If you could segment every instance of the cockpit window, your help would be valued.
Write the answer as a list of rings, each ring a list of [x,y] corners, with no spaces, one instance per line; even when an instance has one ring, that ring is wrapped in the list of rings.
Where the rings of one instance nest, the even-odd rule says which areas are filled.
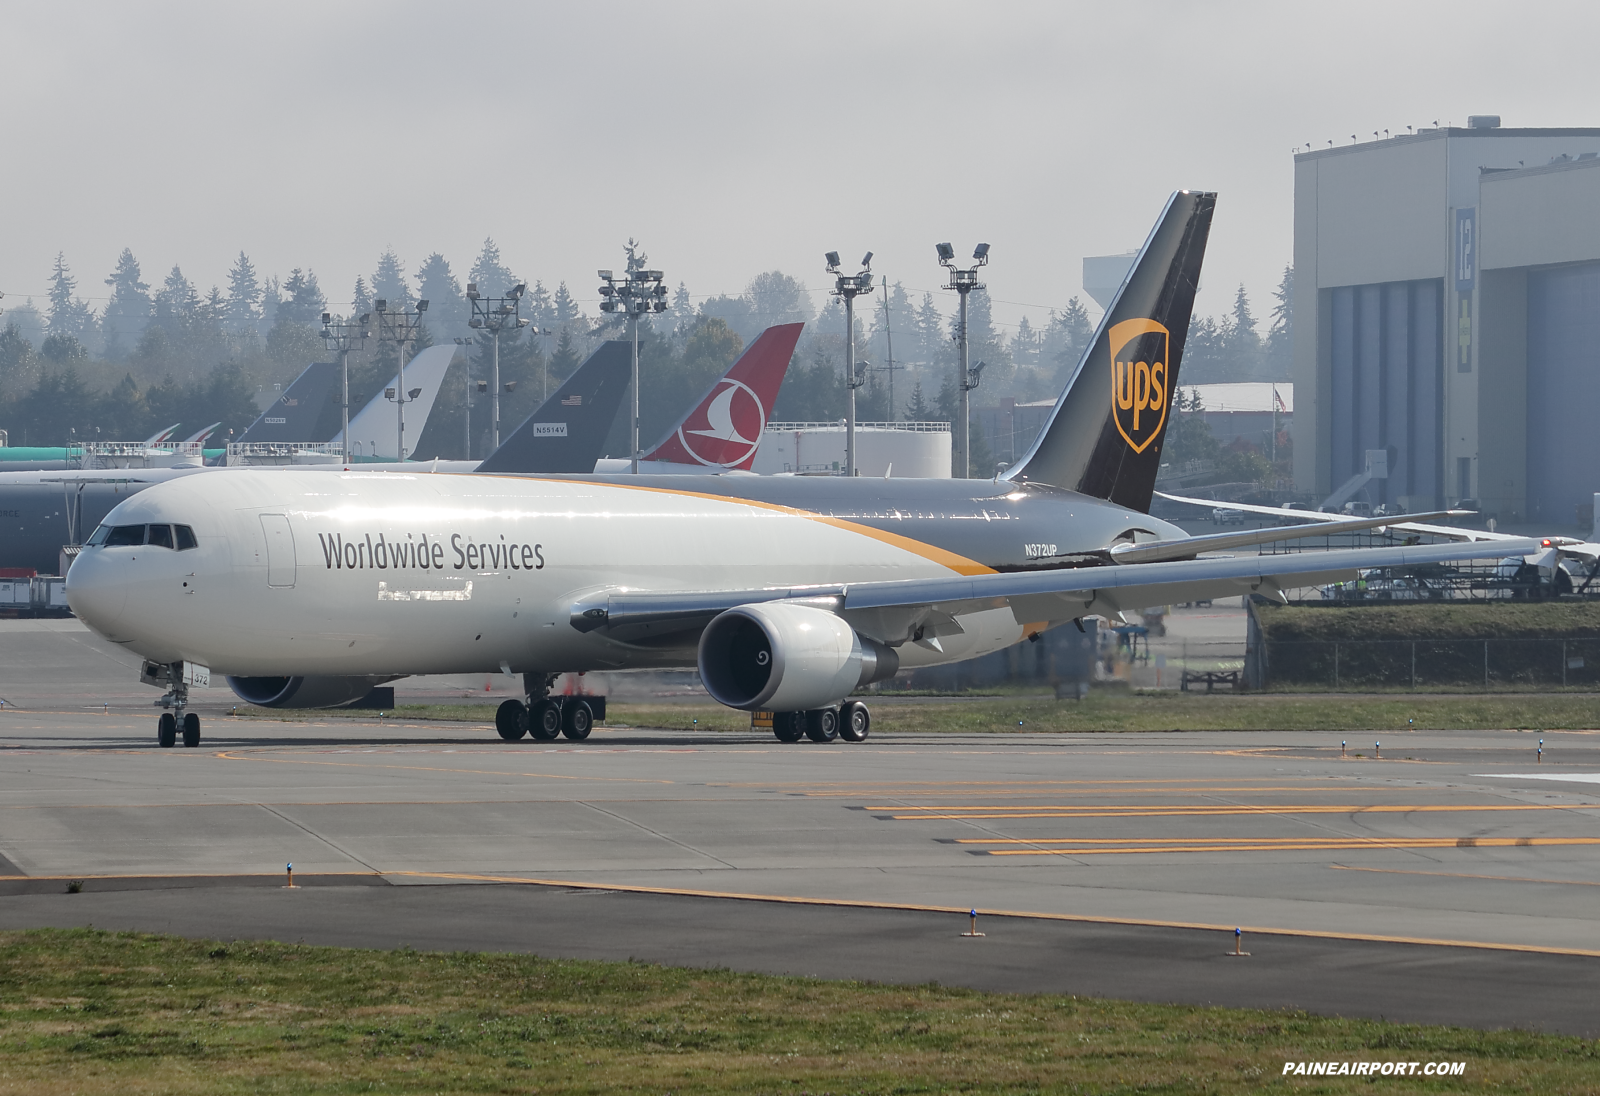
[[[161,546],[169,549],[173,547],[171,526],[164,524],[150,524],[148,528],[147,543],[153,546]]]
[[[197,541],[191,527],[184,525],[177,525],[173,527],[175,533],[176,549],[180,551],[197,548]]]
[[[103,544],[113,527],[105,524],[101,524],[90,537],[86,544],[90,546],[97,546]]]
[[[114,526],[103,542],[106,547],[123,546],[137,546],[145,543],[145,526],[141,525]]]

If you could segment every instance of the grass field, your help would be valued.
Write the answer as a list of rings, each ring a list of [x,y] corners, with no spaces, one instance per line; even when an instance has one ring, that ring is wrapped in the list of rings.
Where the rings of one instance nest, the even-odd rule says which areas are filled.
[[[1597,1044],[1574,1038],[1322,1018],[1299,1013],[1146,1005],[1086,998],[989,994],[935,986],[901,987],[668,968],[642,964],[542,960],[527,956],[340,949],[266,943],[197,942],[147,935],[78,930],[0,933],[0,1093],[44,1094],[458,1092],[891,1093],[1372,1091],[1375,1082],[1386,1092],[1574,1092],[1600,1089]],[[1281,1078],[1284,1061],[1465,1061],[1462,1077]]]
[[[1118,695],[1096,692],[1083,702],[1031,696],[873,703],[874,732],[1124,732],[1218,730],[1318,730],[1332,732],[1392,732],[1409,729],[1590,729],[1600,726],[1600,696],[1567,694],[1403,695],[1186,694],[1168,690]],[[608,706],[609,725],[717,731],[749,730],[749,715],[712,704],[614,704]],[[493,724],[494,708],[488,705],[402,705],[384,718],[395,720],[446,720]],[[252,717],[312,719],[377,718],[371,711],[240,711]]]

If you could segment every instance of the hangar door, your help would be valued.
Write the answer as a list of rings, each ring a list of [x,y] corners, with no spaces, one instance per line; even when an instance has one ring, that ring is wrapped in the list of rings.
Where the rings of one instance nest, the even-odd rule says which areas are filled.
[[[296,575],[296,559],[293,541],[287,517],[281,514],[261,514],[260,521],[266,538],[268,569],[268,585],[274,587],[291,587],[295,585]]]
[[[1367,449],[1389,450],[1389,479],[1373,481],[1367,489],[1372,503],[1404,503],[1411,511],[1435,508],[1442,497],[1443,281],[1432,279],[1341,287],[1328,290],[1331,398],[1331,489],[1364,470]]]
[[[1578,510],[1592,503],[1594,492],[1600,491],[1600,450],[1593,442],[1597,414],[1600,410],[1600,262],[1528,272],[1527,353],[1527,484],[1529,520],[1562,524],[1579,523]]]

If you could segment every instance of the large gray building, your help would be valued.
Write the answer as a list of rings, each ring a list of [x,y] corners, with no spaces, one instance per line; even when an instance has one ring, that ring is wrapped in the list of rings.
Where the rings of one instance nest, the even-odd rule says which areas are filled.
[[[1474,117],[1468,124],[1296,155],[1294,246],[1294,364],[1297,396],[1295,478],[1297,489],[1325,496],[1368,468],[1371,451],[1387,451],[1387,479],[1375,478],[1364,487],[1371,501],[1396,503],[1414,511],[1476,498],[1502,521],[1589,526],[1593,493],[1600,490],[1600,449],[1593,441],[1600,400],[1600,129],[1501,129],[1497,117]]]

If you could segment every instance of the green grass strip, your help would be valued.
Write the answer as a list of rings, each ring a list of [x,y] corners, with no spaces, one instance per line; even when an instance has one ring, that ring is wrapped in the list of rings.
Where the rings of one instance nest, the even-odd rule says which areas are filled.
[[[360,950],[266,943],[199,942],[146,934],[42,930],[0,933],[0,1093],[435,1093],[764,1092],[815,1093],[1254,1092],[1266,1089],[1321,1093],[1382,1092],[1578,1092],[1600,1088],[1596,1043],[1574,1038],[1316,1017],[1300,1012],[1163,1006],[1057,995],[993,994],[928,985],[903,987],[514,955]],[[1283,1062],[1292,1061],[1466,1061],[1462,1077],[1282,1079]]]

